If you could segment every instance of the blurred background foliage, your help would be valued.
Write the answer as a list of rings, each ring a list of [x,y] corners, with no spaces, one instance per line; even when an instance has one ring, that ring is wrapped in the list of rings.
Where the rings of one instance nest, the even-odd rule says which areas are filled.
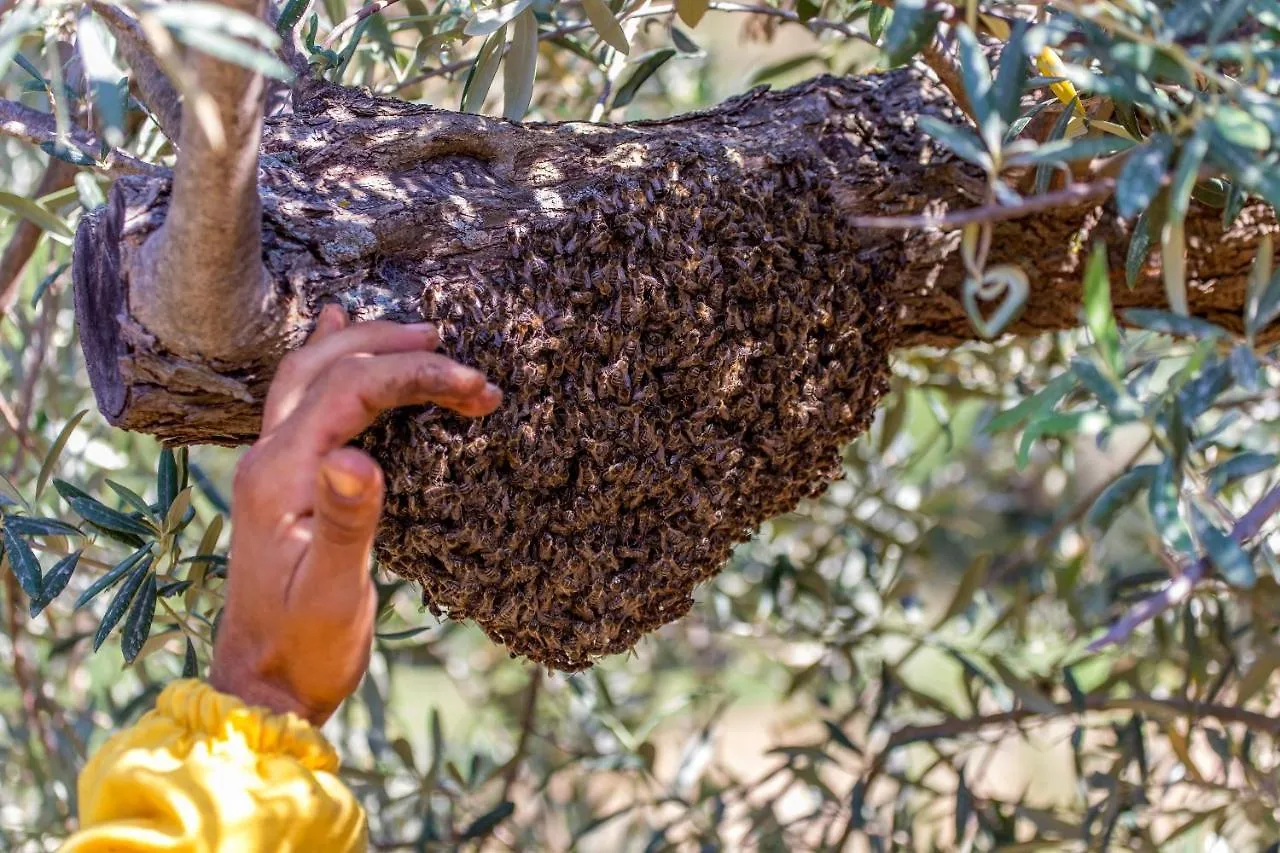
[[[1175,313],[1142,312],[1115,326],[1101,256],[1089,266],[1079,332],[897,355],[894,387],[871,431],[846,449],[846,478],[742,546],[690,615],[591,671],[569,678],[509,658],[468,624],[436,623],[407,584],[378,573],[383,608],[369,677],[325,730],[344,754],[344,776],[369,807],[373,850],[1269,850],[1280,836],[1277,564],[1267,523],[1275,508],[1279,363],[1256,342],[1280,304],[1267,242],[1256,264],[1243,339]],[[1272,198],[1276,2],[977,4],[826,2],[511,2],[495,10],[459,0],[404,0],[374,15],[342,0],[291,1],[280,13],[301,32],[317,74],[404,98],[544,120],[652,118],[710,105],[758,83],[788,84],[822,72],[858,73],[910,58],[937,30],[980,120],[1011,80],[964,51],[977,37],[1011,39],[1021,60],[1013,85],[1026,95],[993,135],[936,129],[941,142],[989,168],[994,204],[1022,203],[1002,178],[1007,159],[1022,156],[1049,178],[1077,156],[1127,151],[1117,201],[1152,220],[1134,254],[1182,251],[1178,211],[1199,202],[1236,210],[1249,193]],[[272,35],[197,3],[161,5],[11,1],[0,3],[0,82],[7,98],[55,116],[56,140],[41,147],[0,139],[5,245],[40,226],[0,322],[0,499],[5,517],[0,652],[0,850],[52,850],[74,824],[76,772],[103,737],[136,719],[168,680],[205,671],[221,604],[232,450],[163,450],[148,438],[112,430],[97,413],[79,355],[67,267],[76,219],[103,200],[99,142],[163,164],[173,147],[130,93],[109,20],[124,8],[170,35],[168,61],[195,47],[284,76]],[[1012,148],[1020,119],[1057,110],[1050,136]],[[1044,43],[1058,45],[1064,68],[1031,67]],[[531,32],[542,43],[525,66],[509,67]],[[1001,34],[999,20],[1037,21]],[[1166,272],[1172,306],[1182,281]]]

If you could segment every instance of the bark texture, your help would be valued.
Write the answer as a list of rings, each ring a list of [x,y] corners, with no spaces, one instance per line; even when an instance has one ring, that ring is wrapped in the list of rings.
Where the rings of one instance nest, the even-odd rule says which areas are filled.
[[[629,125],[521,125],[384,100],[314,82],[297,91],[294,114],[268,120],[261,156],[262,243],[279,332],[229,362],[196,357],[179,341],[160,339],[139,321],[130,279],[147,271],[139,249],[166,218],[169,188],[163,180],[128,178],[116,183],[108,209],[86,221],[78,235],[75,274],[81,334],[100,406],[112,422],[175,442],[247,443],[255,436],[266,386],[282,353],[301,342],[321,304],[339,300],[355,318],[427,319],[440,325],[445,351],[486,371],[508,393],[502,410],[477,423],[429,410],[395,412],[361,439],[388,470],[388,509],[377,552],[386,567],[423,583],[425,600],[435,611],[473,620],[513,651],[562,669],[579,669],[687,611],[696,584],[717,572],[735,543],[839,474],[839,448],[868,425],[886,385],[888,355],[895,346],[954,344],[974,337],[960,300],[959,234],[857,230],[847,217],[939,212],[975,205],[983,178],[930,144],[914,127],[918,113],[959,120],[947,97],[914,70],[873,77],[815,80],[784,93],[754,92],[707,112]],[[1104,207],[1087,204],[998,226],[991,263],[1016,262],[1031,276],[1033,296],[1013,332],[1034,332],[1076,325],[1082,264],[1094,240],[1106,240],[1120,270],[1128,230]],[[1275,224],[1252,207],[1225,233],[1213,211],[1199,211],[1189,224],[1193,311],[1219,321],[1238,315],[1257,237]],[[1115,289],[1117,305],[1161,305],[1163,290],[1153,270],[1134,290]]]

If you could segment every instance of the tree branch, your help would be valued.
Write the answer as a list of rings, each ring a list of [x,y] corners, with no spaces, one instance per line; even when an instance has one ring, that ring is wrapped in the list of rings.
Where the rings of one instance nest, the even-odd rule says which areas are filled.
[[[1096,651],[1127,640],[1134,630],[1185,600],[1195,588],[1212,574],[1212,562],[1207,556],[1195,562],[1182,574],[1170,579],[1155,593],[1139,602],[1114,623],[1104,635],[1089,645],[1088,651]],[[1230,535],[1241,546],[1256,537],[1268,520],[1280,511],[1280,486],[1276,486],[1255,504],[1234,526]]]
[[[163,70],[136,19],[121,6],[99,0],[91,0],[90,5],[115,36],[120,53],[133,72],[132,79],[137,88],[139,99],[152,114],[163,133],[172,141],[176,142],[181,138],[182,106],[180,96]]]
[[[202,120],[183,122],[179,156],[174,172],[170,208],[163,226],[147,241],[137,273],[130,282],[130,302],[145,328],[177,353],[222,359],[261,343],[273,326],[271,306],[274,291],[266,283],[261,256],[261,204],[258,193],[258,152],[266,87],[263,75],[195,51],[191,62],[196,83],[212,103],[217,128]],[[216,0],[225,7],[260,16],[264,13],[261,0]]]
[[[969,718],[958,718],[935,724],[902,727],[893,733],[881,755],[886,755],[892,750],[917,742],[973,734],[987,728],[1021,723],[1025,721],[1075,715],[1084,712],[1094,713],[1115,711],[1140,712],[1152,717],[1182,716],[1213,717],[1225,723],[1243,724],[1252,731],[1280,737],[1280,718],[1229,706],[1198,702],[1180,698],[1157,698],[1147,695],[1129,697],[1086,696],[1081,704],[1072,702],[1055,704],[1052,715],[1045,710],[1022,707],[1006,712]]]
[[[146,162],[118,149],[112,149],[103,160],[98,157],[102,146],[93,135],[78,128],[72,130],[69,138],[59,139],[53,116],[12,101],[0,99],[0,134],[16,138],[39,147],[54,146],[61,142],[94,165],[88,167],[102,173],[114,176],[129,175],[141,175],[153,177],[166,177],[170,170]]]

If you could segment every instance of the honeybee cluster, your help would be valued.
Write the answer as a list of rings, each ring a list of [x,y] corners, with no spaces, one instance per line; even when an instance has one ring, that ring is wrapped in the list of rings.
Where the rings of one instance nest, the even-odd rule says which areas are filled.
[[[393,415],[363,438],[388,471],[388,503],[376,554],[384,567],[422,584],[424,601],[436,615],[473,620],[512,652],[567,672],[586,668],[599,656],[628,650],[645,634],[685,614],[697,585],[720,571],[734,545],[750,537],[761,522],[822,491],[841,471],[839,449],[868,425],[887,382],[893,323],[890,307],[877,291],[877,271],[859,257],[857,236],[841,223],[819,167],[803,162],[773,164],[741,181],[721,163],[713,175],[694,159],[628,172],[582,199],[551,228],[529,232],[512,225],[508,258],[495,273],[430,277],[422,294],[421,314],[440,325],[445,351],[487,372],[507,394],[499,412],[475,422],[430,409]]]

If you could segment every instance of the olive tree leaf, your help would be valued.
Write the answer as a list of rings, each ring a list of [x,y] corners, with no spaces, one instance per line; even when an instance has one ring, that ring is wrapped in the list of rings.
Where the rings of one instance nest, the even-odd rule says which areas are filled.
[[[885,33],[883,48],[886,66],[893,67],[905,63],[917,54],[933,36],[941,19],[941,13],[932,8],[925,0],[897,0],[894,5],[893,14]]]
[[[467,79],[464,85],[461,106],[463,112],[477,113],[483,105],[497,73],[506,43],[507,27],[503,25],[486,39],[469,71]]]
[[[1232,585],[1247,589],[1251,588],[1256,584],[1257,576],[1253,561],[1236,540],[1213,525],[1196,504],[1192,504],[1190,514],[1197,538],[1220,575]]]
[[[619,109],[630,104],[641,87],[657,70],[678,52],[672,48],[662,48],[650,53],[636,67],[629,77],[618,89],[614,96],[612,104],[612,109]]]
[[[148,567],[152,559],[151,552],[153,545],[146,545],[127,556],[114,567],[102,575],[80,594],[76,601],[74,606],[78,609],[83,607],[99,594],[113,586],[143,561]]]
[[[73,235],[71,229],[55,214],[35,201],[8,192],[0,191],[0,206],[30,221],[44,230],[65,238],[69,238]]]
[[[125,661],[131,664],[139,654],[150,635],[157,599],[157,583],[155,574],[148,571],[142,590],[135,596],[124,625],[121,647]]]
[[[28,543],[6,526],[3,537],[5,554],[23,592],[32,600],[39,599],[41,591],[41,570],[39,562]]]
[[[69,438],[84,417],[88,413],[88,409],[82,409],[70,418],[59,433],[42,463],[37,479],[35,496],[39,498],[53,471]]]
[[[515,19],[511,46],[506,61],[504,76],[504,116],[511,121],[520,121],[527,113],[532,97],[537,67],[538,45],[538,21],[532,9],[527,9]]]
[[[78,550],[61,558],[42,578],[40,595],[31,599],[29,611],[31,617],[35,618],[54,600],[64,591],[76,569],[83,551]]]
[[[1123,369],[1119,332],[1112,305],[1110,276],[1107,259],[1107,247],[1100,243],[1094,247],[1086,268],[1084,286],[1084,305],[1087,325],[1103,360],[1114,376],[1119,376]]]
[[[630,45],[626,35],[618,21],[604,0],[582,0],[583,9],[592,25],[603,40],[616,50],[623,54],[628,54],[630,50]]]
[[[1155,135],[1139,148],[1130,153],[1118,178],[1116,188],[1116,204],[1121,217],[1131,217],[1146,210],[1160,190],[1162,181],[1167,171],[1169,162],[1174,150],[1174,139],[1168,135],[1161,133]]]
[[[497,32],[515,19],[533,5],[533,0],[513,0],[513,2],[481,10],[472,21],[465,26],[463,31],[466,36],[487,36]]]
[[[142,585],[149,577],[154,581],[154,577],[150,569],[150,559],[136,566],[123,585],[116,591],[103,616],[93,640],[93,651],[98,651],[111,632],[125,614]]]

